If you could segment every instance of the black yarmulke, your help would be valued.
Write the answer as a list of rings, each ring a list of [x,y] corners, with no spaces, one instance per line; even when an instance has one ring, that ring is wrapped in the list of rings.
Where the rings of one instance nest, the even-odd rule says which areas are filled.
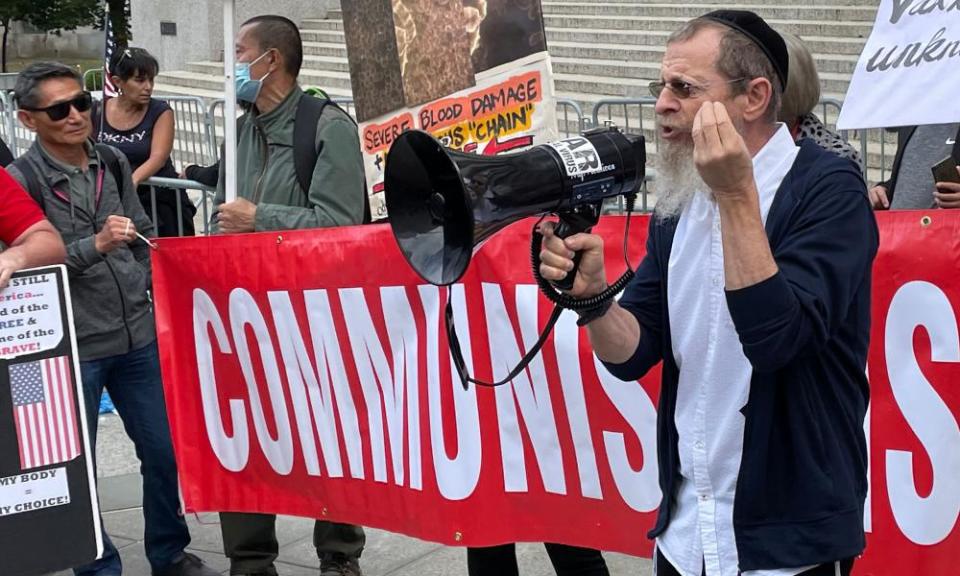
[[[755,43],[764,53],[770,61],[780,78],[781,88],[786,89],[789,66],[789,57],[786,44],[782,37],[758,15],[750,11],[738,10],[717,10],[701,16],[702,19],[710,20],[732,28],[742,33]]]

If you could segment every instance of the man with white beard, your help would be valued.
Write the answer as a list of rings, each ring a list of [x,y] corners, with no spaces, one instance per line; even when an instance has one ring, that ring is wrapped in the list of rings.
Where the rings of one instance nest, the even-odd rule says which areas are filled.
[[[691,21],[669,38],[659,81],[652,83],[662,142],[657,184],[660,197],[648,231],[647,254],[621,299],[580,314],[595,352],[613,374],[629,382],[663,360],[658,426],[658,452],[663,499],[651,537],[656,538],[656,568],[659,576],[822,576],[848,575],[864,546],[863,514],[867,458],[863,423],[869,392],[864,372],[870,331],[870,276],[879,238],[864,183],[855,166],[807,140],[796,146],[786,126],[775,122],[789,62],[784,40],[759,17],[751,12],[720,10]],[[572,270],[574,252],[583,254],[571,294],[580,298],[596,295],[607,287],[601,238],[586,233],[559,240],[545,224],[541,273],[556,281]]]

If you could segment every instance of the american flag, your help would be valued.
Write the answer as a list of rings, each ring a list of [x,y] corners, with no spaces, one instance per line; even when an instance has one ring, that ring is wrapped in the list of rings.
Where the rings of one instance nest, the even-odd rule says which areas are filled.
[[[9,372],[12,399],[21,466],[23,470],[69,461],[80,455],[80,440],[74,410],[75,405],[70,361],[66,355],[37,361],[10,365]]]
[[[105,60],[103,72],[103,100],[118,96],[118,91],[111,78],[110,63],[115,50],[117,49],[112,22],[110,15],[109,4],[105,3],[104,19],[105,39]],[[100,107],[105,110],[105,105]]]

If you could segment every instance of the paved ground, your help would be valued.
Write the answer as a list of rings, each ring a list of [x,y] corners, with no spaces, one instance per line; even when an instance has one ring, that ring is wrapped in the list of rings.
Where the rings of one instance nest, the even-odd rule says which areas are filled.
[[[99,491],[105,526],[121,553],[125,576],[151,576],[144,552],[139,465],[118,417],[106,414],[100,418],[98,439]],[[464,549],[439,545],[388,532],[372,529],[367,531],[367,545],[361,562],[366,576],[452,576],[467,575]],[[278,536],[281,546],[278,568],[281,576],[318,576],[318,562],[311,544],[312,520],[281,516],[278,520]],[[202,514],[188,519],[193,539],[191,550],[222,574],[228,574],[229,564],[223,555],[218,516],[214,514]],[[552,576],[554,572],[542,544],[520,544],[517,549],[522,576]],[[606,554],[606,559],[612,576],[647,575],[652,573],[649,561],[618,554]],[[61,572],[55,576],[67,576],[69,572]]]

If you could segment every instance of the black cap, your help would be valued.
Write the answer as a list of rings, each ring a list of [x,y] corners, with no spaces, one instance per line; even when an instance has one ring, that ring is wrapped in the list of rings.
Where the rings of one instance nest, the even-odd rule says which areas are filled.
[[[767,57],[780,77],[781,88],[785,90],[788,78],[789,62],[789,56],[787,46],[781,35],[772,28],[758,15],[750,11],[738,10],[716,10],[700,17],[700,18],[716,22],[734,29],[745,35],[759,47]]]

